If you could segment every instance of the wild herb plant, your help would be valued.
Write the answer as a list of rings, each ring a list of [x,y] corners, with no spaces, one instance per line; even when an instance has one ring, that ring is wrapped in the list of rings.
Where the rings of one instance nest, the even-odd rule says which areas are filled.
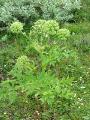
[[[50,119],[59,120],[90,120],[89,109],[89,90],[90,84],[89,86],[90,71],[89,66],[90,68],[89,55],[89,24],[82,25],[82,23],[74,25],[72,24],[66,24],[59,27],[60,21],[64,21],[73,20],[73,15],[76,15],[81,6],[79,0],[73,1],[75,0],[63,0],[62,2],[57,0],[39,0],[35,1],[30,0],[24,1],[26,0],[17,1],[19,0],[5,2],[9,0],[1,1],[0,4],[0,14],[1,26],[5,26],[12,21],[16,21],[11,24],[9,31],[10,30],[8,34],[2,37],[0,44],[0,79],[6,81],[1,81],[0,86],[0,120],[19,120],[24,119],[37,120],[52,120]],[[27,26],[30,30],[30,36],[27,35],[27,31],[23,29],[23,24],[15,19],[18,19],[24,23],[31,24],[35,21],[31,29]],[[81,34],[85,32],[88,33],[88,39]],[[82,37],[79,42],[79,33]],[[11,41],[7,41],[12,35]],[[41,19],[37,21],[36,19]]]

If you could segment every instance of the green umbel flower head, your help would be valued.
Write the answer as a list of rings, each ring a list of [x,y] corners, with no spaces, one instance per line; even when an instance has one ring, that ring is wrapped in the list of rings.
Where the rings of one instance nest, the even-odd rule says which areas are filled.
[[[70,36],[70,31],[68,29],[64,28],[63,29],[59,29],[59,32],[58,30],[57,35],[58,39],[65,40],[67,40]]]
[[[59,24],[54,20],[37,20],[39,21],[35,22],[34,26],[33,26],[31,31],[30,32],[30,36],[34,39],[41,39],[39,38],[45,39],[53,37],[55,37],[56,34],[59,29]]]
[[[19,34],[18,33],[22,32],[23,28],[23,24],[21,22],[17,21],[15,22],[13,22],[10,27],[10,31],[13,33]]]

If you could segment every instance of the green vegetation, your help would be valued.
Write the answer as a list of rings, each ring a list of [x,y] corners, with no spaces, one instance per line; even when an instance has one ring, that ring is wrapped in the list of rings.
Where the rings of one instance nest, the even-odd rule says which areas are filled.
[[[19,0],[0,0],[0,120],[90,120],[90,31],[89,12],[85,12],[89,10],[89,0],[53,0]]]

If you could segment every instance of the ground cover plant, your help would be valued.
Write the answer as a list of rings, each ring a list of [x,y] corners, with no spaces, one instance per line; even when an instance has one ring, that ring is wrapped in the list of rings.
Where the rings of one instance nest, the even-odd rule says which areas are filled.
[[[88,5],[88,1],[72,0],[26,0],[0,0],[0,62],[0,120],[90,120],[90,28],[90,24],[88,15],[85,16],[85,5]]]

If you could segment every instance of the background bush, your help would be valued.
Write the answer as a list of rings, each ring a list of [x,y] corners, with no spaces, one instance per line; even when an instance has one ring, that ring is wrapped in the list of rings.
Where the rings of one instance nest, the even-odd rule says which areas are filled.
[[[70,0],[63,0],[65,1],[59,0],[36,0],[38,1],[34,0],[19,0],[21,1],[15,0],[3,0],[5,1],[1,1],[0,6],[0,26],[3,26],[8,24],[12,21],[16,19],[20,20],[20,21],[28,23],[32,23],[33,21],[41,18],[48,19],[54,19],[60,22],[61,21],[67,21],[73,18],[74,14],[73,10],[76,11],[81,8],[80,7],[81,5],[80,0],[72,0],[74,1]]]

